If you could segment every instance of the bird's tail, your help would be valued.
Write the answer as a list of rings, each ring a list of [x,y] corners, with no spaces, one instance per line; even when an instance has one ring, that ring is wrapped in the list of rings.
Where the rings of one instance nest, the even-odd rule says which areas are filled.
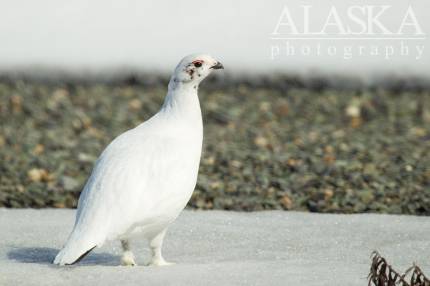
[[[79,237],[74,231],[70,236],[66,244],[63,248],[57,255],[54,260],[53,263],[61,266],[73,264],[79,262],[83,258],[97,246],[97,244]]]

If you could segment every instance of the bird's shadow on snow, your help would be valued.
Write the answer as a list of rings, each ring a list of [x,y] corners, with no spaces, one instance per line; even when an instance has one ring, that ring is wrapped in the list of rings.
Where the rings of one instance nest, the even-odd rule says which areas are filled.
[[[20,248],[15,248],[11,250],[7,253],[8,259],[17,261],[23,263],[48,264],[52,264],[55,257],[59,250],[57,249],[45,247],[22,247]],[[118,265],[120,260],[119,257],[108,253],[90,253],[78,263],[74,265],[78,266],[101,265],[115,266]]]

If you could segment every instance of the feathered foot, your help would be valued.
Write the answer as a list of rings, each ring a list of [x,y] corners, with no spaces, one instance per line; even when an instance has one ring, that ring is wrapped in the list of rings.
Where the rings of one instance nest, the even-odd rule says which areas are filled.
[[[161,250],[164,237],[166,233],[166,229],[165,229],[151,240],[150,242],[150,246],[152,254],[152,259],[149,265],[158,266],[164,266],[173,265],[176,263],[165,261],[161,253]]]
[[[121,258],[121,265],[126,266],[136,266],[137,264],[135,261],[134,256],[130,249],[129,242],[128,240],[121,240],[122,250],[123,248],[123,254]]]

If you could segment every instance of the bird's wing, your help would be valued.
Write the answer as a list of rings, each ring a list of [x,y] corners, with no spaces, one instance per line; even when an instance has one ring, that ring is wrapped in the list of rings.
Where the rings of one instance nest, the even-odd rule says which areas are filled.
[[[83,254],[96,246],[101,246],[105,240],[125,232],[132,224],[133,216],[128,214],[133,213],[139,202],[139,192],[145,188],[146,179],[150,174],[144,171],[149,168],[139,168],[138,164],[144,164],[151,161],[154,154],[159,152],[160,145],[156,141],[156,137],[150,136],[143,137],[133,129],[116,138],[103,152],[97,161],[92,173],[85,186],[79,200],[75,224],[66,244],[57,256],[54,263],[63,265],[74,263]]]
[[[132,228],[136,222],[145,219],[145,224],[150,224],[154,221],[158,222],[168,222],[174,219],[174,211],[166,214],[166,210],[182,210],[189,198],[183,191],[193,189],[196,181],[200,156],[201,140],[196,139],[192,136],[183,136],[191,133],[180,128],[179,124],[167,124],[162,120],[156,120],[154,115],[153,119],[117,137],[104,151],[96,163],[92,173],[86,184],[79,200],[77,214],[74,228],[64,248],[57,256],[54,263],[61,264],[70,264],[74,262],[89,250],[96,246],[101,246],[105,240],[110,240],[122,235]],[[169,192],[173,184],[180,189],[175,192]],[[184,152],[184,145],[186,150],[197,150],[197,152]]]

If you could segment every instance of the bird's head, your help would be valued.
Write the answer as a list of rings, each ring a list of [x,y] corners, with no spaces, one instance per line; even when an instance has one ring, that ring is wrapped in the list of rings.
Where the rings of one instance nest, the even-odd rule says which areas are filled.
[[[219,69],[224,69],[223,65],[218,61],[208,55],[193,55],[195,54],[184,57],[177,66],[172,77],[172,81],[176,84],[182,83],[183,84],[190,84],[196,86],[214,70]]]

